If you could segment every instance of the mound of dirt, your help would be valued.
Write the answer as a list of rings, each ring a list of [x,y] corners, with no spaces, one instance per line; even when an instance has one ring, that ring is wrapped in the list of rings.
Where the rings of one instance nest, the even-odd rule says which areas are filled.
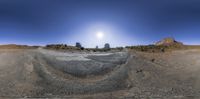
[[[157,42],[155,45],[160,46],[170,46],[177,45],[182,46],[184,44],[181,42],[176,41],[174,38],[167,37],[169,38],[165,38],[162,40]]]
[[[48,44],[50,45],[46,45],[45,48],[46,49],[60,50],[79,50],[81,49],[77,47],[64,44]]]

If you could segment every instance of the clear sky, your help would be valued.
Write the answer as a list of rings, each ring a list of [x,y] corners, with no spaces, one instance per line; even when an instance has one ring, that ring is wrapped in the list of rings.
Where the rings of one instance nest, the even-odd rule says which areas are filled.
[[[18,44],[41,45],[49,44],[54,43],[64,43],[73,45],[77,42],[79,42],[86,47],[95,47],[96,45],[103,46],[104,43],[110,43],[112,47],[117,46],[135,45],[146,44],[151,44],[165,37],[173,37],[177,40],[182,42],[186,44],[200,44],[200,0],[0,0],[0,44],[7,44],[14,43]],[[103,33],[103,37],[99,39],[96,35],[100,32]]]

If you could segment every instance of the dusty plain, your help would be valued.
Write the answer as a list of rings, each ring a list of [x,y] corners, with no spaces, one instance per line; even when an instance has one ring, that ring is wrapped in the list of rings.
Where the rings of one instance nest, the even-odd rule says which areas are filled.
[[[22,48],[20,49],[0,49],[0,98],[59,98],[82,99],[200,99],[200,49],[176,50],[162,53],[158,52],[151,53],[125,49],[119,52],[64,52],[49,50],[41,48],[27,49]]]

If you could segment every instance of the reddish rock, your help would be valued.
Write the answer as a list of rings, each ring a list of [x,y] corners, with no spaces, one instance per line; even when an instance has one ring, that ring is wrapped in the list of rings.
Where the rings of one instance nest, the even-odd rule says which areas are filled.
[[[162,45],[166,46],[177,45],[183,45],[183,43],[177,41],[173,38],[165,38],[162,40],[157,42],[155,45],[159,45],[157,46]]]

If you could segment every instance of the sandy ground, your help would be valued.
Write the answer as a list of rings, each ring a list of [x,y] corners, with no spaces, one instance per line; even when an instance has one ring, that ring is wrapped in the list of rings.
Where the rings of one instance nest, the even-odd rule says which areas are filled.
[[[21,98],[25,97],[38,98],[38,97],[42,98],[46,97],[51,98],[70,98],[75,99],[79,98],[88,99],[117,99],[115,98],[124,99],[200,99],[200,50],[184,50],[162,53],[147,53],[131,51],[127,52],[127,51],[111,53],[81,53],[59,52],[41,49],[0,49],[0,97],[5,98]]]

